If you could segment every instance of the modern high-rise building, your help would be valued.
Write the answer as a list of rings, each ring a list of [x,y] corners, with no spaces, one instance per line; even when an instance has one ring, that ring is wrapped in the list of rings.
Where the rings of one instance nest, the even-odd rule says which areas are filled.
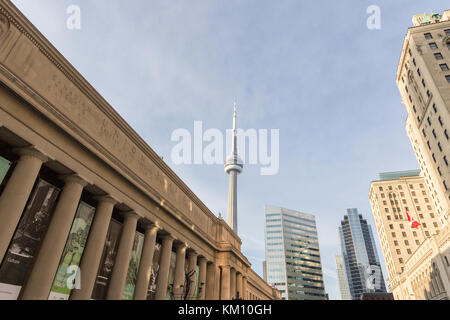
[[[339,227],[339,236],[342,255],[344,262],[349,291],[352,300],[359,300],[363,293],[378,292],[386,292],[381,266],[378,256],[375,243],[370,225],[367,222],[358,211],[356,208],[348,209]]]
[[[265,238],[266,272],[267,282],[274,286],[282,292],[282,298],[290,300],[326,300],[326,295],[324,285],[315,217],[312,215],[279,207],[265,205]]]
[[[402,97],[402,101],[406,108],[408,115],[406,122],[406,130],[419,163],[427,188],[442,224],[447,224],[450,220],[450,145],[449,141],[450,133],[450,9],[442,14],[420,14],[413,17],[413,27],[409,28],[404,41],[397,72],[396,81]]]
[[[426,239],[432,235],[439,233],[439,220],[424,181],[424,178],[420,176],[420,170],[412,170],[408,171],[404,171],[384,173],[380,173],[380,180],[372,182],[369,195],[372,211],[384,256],[388,272],[389,284],[391,291],[395,285],[390,282],[395,278],[395,275],[404,272],[405,263],[408,259]],[[411,228],[411,224],[406,213],[412,218],[420,224],[420,228]]]
[[[351,297],[348,285],[348,282],[346,273],[344,260],[342,255],[335,255],[335,259],[339,288],[340,290],[341,300],[351,300]]]

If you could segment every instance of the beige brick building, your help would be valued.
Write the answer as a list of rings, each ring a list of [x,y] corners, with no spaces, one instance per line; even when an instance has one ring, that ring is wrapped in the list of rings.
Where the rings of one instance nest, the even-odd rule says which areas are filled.
[[[408,259],[424,241],[426,238],[439,233],[440,228],[440,224],[433,205],[431,201],[425,185],[424,179],[419,175],[420,171],[408,171],[385,173],[380,174],[380,180],[372,182],[369,194],[372,211],[378,232],[388,271],[388,276],[391,280],[395,275],[404,271],[405,264]],[[406,212],[422,225],[417,229],[411,228],[411,224],[408,220]]]
[[[450,216],[450,115],[450,10],[446,10],[443,15],[417,15],[413,17],[414,27],[409,29],[405,38],[398,67],[396,81],[402,97],[402,101],[408,113],[406,124],[406,129],[422,172],[427,188],[442,224],[448,224]]]
[[[372,182],[369,196],[389,275],[388,283],[396,299],[423,299],[432,300],[449,299],[450,295],[450,175],[450,145],[449,141],[450,121],[450,9],[441,14],[421,14],[413,17],[413,27],[409,28],[405,38],[398,67],[396,81],[408,114],[406,122],[406,130],[421,170],[417,172],[401,172],[381,175],[381,180]],[[404,215],[406,210],[421,224],[417,229],[413,229]]]

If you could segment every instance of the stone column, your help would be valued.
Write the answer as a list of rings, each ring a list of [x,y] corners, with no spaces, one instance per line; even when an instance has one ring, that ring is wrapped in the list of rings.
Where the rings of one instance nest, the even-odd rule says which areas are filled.
[[[205,299],[208,300],[215,300],[216,298],[215,294],[216,290],[218,293],[219,289],[216,285],[216,265],[213,263],[208,263],[207,266],[206,283],[205,288],[206,286],[205,295]]]
[[[121,236],[116,257],[115,260],[106,298],[108,300],[120,300],[122,297],[124,289],[131,256],[135,237],[137,223],[139,218],[139,216],[133,212],[126,212],[122,229]]]
[[[199,271],[198,300],[203,300],[205,299],[206,289],[206,277],[207,265],[207,261],[205,257],[201,257],[197,260],[199,261]]]
[[[247,300],[248,299],[247,288],[247,277],[243,277],[242,292],[242,298],[243,300]]]
[[[144,243],[137,276],[136,281],[136,286],[134,294],[134,300],[146,300],[147,298],[149,284],[153,262],[157,232],[159,228],[155,224],[150,224],[145,226],[145,236]]]
[[[236,297],[236,269],[232,268],[231,267],[230,278],[230,291],[231,299],[235,299]]]
[[[216,268],[215,277],[215,289],[213,293],[213,300],[220,300],[221,298],[221,267],[215,264]]]
[[[236,299],[239,296],[240,299],[243,299],[243,294],[242,290],[243,286],[243,278],[241,273],[238,273],[236,276]]]
[[[91,297],[93,289],[94,288],[100,262],[105,244],[108,229],[116,200],[108,196],[103,196],[96,199],[98,202],[96,211],[86,244],[80,264],[81,280],[81,284],[80,289],[73,289],[69,300],[89,300]]]
[[[88,183],[76,175],[64,176],[65,185],[55,208],[47,231],[36,258],[29,278],[24,288],[22,299],[27,300],[39,300],[48,299],[51,287],[71,228],[78,206],[83,189]]]
[[[230,283],[230,279],[231,267],[228,265],[224,266],[222,266],[221,285],[221,295],[220,300],[230,300],[231,298]]]
[[[194,296],[195,285],[196,275],[196,270],[198,253],[192,250],[189,254],[188,261],[188,273],[192,275],[190,277],[191,283],[189,288],[189,292],[187,296],[187,300],[193,300]]]
[[[160,258],[160,264],[159,273],[157,279],[157,284],[155,296],[155,300],[165,300],[167,292],[168,280],[169,271],[171,254],[172,250],[172,246],[174,238],[169,235],[163,236],[162,242]]]
[[[2,261],[21,217],[23,211],[41,167],[48,159],[45,155],[31,148],[21,148],[16,151],[20,154],[20,158],[9,180],[6,185],[0,198],[0,262]]]
[[[179,243],[176,248],[176,261],[174,278],[173,289],[173,295],[175,300],[184,300],[185,271],[186,251],[187,247],[185,243]]]

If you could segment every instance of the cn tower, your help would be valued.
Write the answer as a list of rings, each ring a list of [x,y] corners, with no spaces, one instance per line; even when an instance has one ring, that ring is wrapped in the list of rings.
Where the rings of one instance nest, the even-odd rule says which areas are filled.
[[[227,210],[227,223],[233,230],[237,234],[238,230],[237,223],[237,175],[241,173],[243,169],[243,163],[238,155],[237,150],[237,140],[236,119],[237,115],[236,108],[236,99],[234,102],[233,125],[232,138],[232,149],[231,153],[227,158],[224,167],[225,172],[230,175],[229,176],[228,207]]]

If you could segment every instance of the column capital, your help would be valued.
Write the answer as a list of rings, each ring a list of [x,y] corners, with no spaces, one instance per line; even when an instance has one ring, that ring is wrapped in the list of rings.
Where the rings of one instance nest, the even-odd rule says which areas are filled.
[[[199,254],[193,249],[191,247],[188,253],[188,256],[197,257]]]
[[[84,188],[85,187],[90,183],[85,179],[77,174],[70,174],[68,175],[61,175],[60,178],[66,183],[75,183],[80,185]]]
[[[180,249],[184,248],[187,249],[188,247],[187,243],[183,242],[179,241],[181,242],[176,242],[174,245],[175,248]]]
[[[199,256],[198,258],[199,262],[201,262],[205,261],[207,264],[208,260],[203,256]]]
[[[116,205],[119,201],[115,199],[115,198],[110,195],[101,195],[103,196],[98,196],[94,197],[94,200],[98,201],[99,203],[102,202],[113,203],[111,204]]]
[[[44,163],[48,161],[53,160],[51,157],[45,154],[36,147],[34,146],[27,146],[29,147],[14,148],[13,151],[14,152],[21,156],[27,156],[34,157],[40,160]]]
[[[165,234],[167,235],[164,235],[160,238],[164,241],[169,241],[173,242],[171,241],[175,240],[175,237],[170,234]]]
[[[121,212],[121,213],[125,220],[126,219],[132,219],[137,221],[140,217],[136,212],[131,210],[132,211],[125,211]]]
[[[142,228],[146,231],[151,231],[155,230],[157,231],[161,229],[158,225],[152,222],[146,220],[142,220]]]

